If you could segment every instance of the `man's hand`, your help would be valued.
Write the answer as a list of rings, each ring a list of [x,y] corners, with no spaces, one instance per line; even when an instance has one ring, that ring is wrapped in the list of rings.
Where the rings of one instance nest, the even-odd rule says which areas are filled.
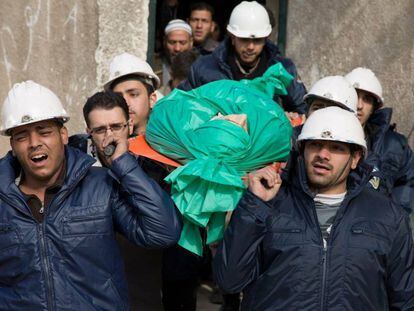
[[[252,172],[248,174],[248,188],[251,192],[264,201],[268,201],[274,198],[278,192],[280,188],[282,181],[280,176],[272,164],[259,170]]]
[[[102,142],[102,148],[104,148],[111,144],[115,146],[115,150],[111,156],[107,156],[106,158],[110,166],[114,160],[126,152],[128,152],[128,139],[126,139],[122,137],[116,137],[111,134],[106,136]]]

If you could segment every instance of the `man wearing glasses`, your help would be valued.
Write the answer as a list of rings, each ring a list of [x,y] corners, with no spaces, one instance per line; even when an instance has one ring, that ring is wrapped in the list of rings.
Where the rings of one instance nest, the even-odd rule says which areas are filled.
[[[83,109],[84,118],[87,125],[86,131],[90,135],[92,142],[93,154],[99,161],[102,166],[109,167],[111,164],[111,158],[108,152],[111,150],[106,147],[118,139],[127,140],[133,129],[133,125],[131,120],[128,115],[128,108],[124,99],[119,95],[115,93],[103,92],[98,92],[88,99]]]
[[[88,130],[93,137],[99,153],[108,145],[116,146],[112,155],[98,157],[107,165],[108,169],[92,167],[94,160],[81,152],[68,146],[68,133],[65,124],[69,117],[56,95],[48,89],[32,81],[14,84],[4,102],[1,114],[0,133],[10,138],[11,151],[0,162],[0,256],[0,310],[130,310],[123,260],[114,233],[119,232],[135,244],[145,247],[165,247],[175,244],[179,237],[181,228],[180,221],[169,196],[143,172],[134,155],[128,152],[128,112],[126,103],[119,95],[97,93],[87,103],[101,103],[87,113]],[[100,111],[100,123],[94,117],[96,109]]]

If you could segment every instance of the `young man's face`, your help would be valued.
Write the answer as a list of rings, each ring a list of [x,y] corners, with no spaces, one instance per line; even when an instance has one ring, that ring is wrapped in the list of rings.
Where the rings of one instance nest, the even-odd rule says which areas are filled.
[[[156,96],[155,92],[148,94],[147,89],[143,83],[137,80],[129,80],[116,84],[113,88],[113,92],[118,93],[123,96],[129,108],[129,117],[133,123],[133,132],[136,134],[141,134],[145,132],[146,126],[149,116],[151,109],[156,101]]]
[[[189,33],[183,30],[175,30],[171,32],[165,37],[164,41],[164,45],[166,50],[169,57],[173,57],[177,55],[178,53],[189,50],[192,48],[193,44],[193,40]]]
[[[308,117],[314,112],[317,110],[332,106],[337,106],[335,103],[330,101],[319,98],[315,98],[312,102],[309,108],[308,113]]]
[[[91,111],[88,116],[88,125],[87,131],[91,136],[97,152],[99,157],[104,165],[108,165],[106,158],[103,152],[103,142],[107,135],[112,135],[115,137],[122,137],[127,140],[132,131],[132,124],[127,120],[123,111],[120,107],[115,107],[108,110],[99,108]]]
[[[214,24],[213,24],[211,12],[206,10],[195,10],[191,12],[190,17],[188,21],[192,29],[193,37],[195,44],[202,44],[214,30]]]
[[[374,112],[376,100],[374,96],[368,92],[361,90],[357,89],[358,99],[357,112],[357,116],[362,126],[366,126],[365,125],[369,118],[372,114]]]
[[[360,152],[351,153],[350,145],[342,142],[319,140],[310,140],[305,142],[304,153],[304,157],[307,176],[310,188],[316,193],[323,194],[338,194],[346,192],[346,181],[351,169],[355,169],[361,156]]]
[[[231,35],[231,40],[236,54],[241,64],[249,66],[255,64],[261,53],[264,47],[266,38],[239,38]]]
[[[11,130],[10,142],[13,153],[17,158],[25,175],[25,181],[36,184],[39,183],[43,184],[48,183],[53,184],[57,179],[61,171],[65,156],[64,149],[64,145],[68,143],[68,133],[66,128],[57,124],[55,120],[47,120],[21,126]]]

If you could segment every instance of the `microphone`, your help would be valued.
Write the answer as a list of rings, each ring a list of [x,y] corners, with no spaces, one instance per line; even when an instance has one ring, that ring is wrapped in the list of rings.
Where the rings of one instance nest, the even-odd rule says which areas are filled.
[[[110,144],[108,145],[104,148],[103,152],[106,157],[110,157],[114,154],[116,147],[114,144]]]

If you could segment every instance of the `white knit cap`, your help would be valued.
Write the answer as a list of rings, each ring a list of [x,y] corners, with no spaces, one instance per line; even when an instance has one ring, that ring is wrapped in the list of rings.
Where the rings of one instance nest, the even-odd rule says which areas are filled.
[[[179,19],[174,19],[169,22],[165,28],[165,35],[167,35],[171,32],[175,30],[183,30],[187,32],[191,37],[192,33],[192,30],[190,25],[183,20]]]

